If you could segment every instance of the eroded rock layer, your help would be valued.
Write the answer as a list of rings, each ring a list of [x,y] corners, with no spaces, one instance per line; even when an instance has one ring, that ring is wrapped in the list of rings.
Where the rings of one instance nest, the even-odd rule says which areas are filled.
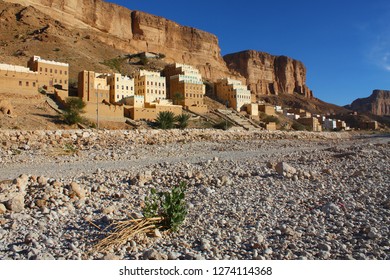
[[[347,106],[347,108],[355,111],[362,112],[367,112],[371,113],[375,115],[384,116],[390,116],[390,90],[374,90],[371,96],[364,98],[360,98],[355,100],[351,105]]]
[[[266,95],[289,94],[296,93],[308,97],[312,97],[313,95],[312,91],[306,86],[306,69],[303,63],[285,56],[275,56],[267,53],[250,50],[226,55],[223,57],[229,69],[233,70],[245,77],[252,92],[257,95]]]

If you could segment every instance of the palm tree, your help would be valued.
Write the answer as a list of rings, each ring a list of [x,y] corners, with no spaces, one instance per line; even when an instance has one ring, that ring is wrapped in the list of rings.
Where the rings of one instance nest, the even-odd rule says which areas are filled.
[[[183,129],[187,127],[188,126],[188,122],[190,118],[190,116],[191,115],[187,114],[184,113],[180,115],[175,118],[175,119],[178,123],[177,126],[181,129]]]
[[[175,117],[173,112],[167,111],[162,111],[164,112],[159,112],[155,121],[155,125],[156,124],[158,128],[165,129],[170,129],[174,127],[175,121]]]
[[[184,94],[178,92],[174,94],[172,100],[173,98],[173,104],[176,105],[180,105],[180,104],[184,99]]]

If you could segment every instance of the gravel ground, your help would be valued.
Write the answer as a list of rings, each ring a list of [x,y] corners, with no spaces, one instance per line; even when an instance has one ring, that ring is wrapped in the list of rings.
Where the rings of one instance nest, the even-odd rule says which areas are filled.
[[[98,132],[92,131],[22,132],[0,131],[0,226],[0,259],[390,259],[390,233],[389,136],[356,136],[345,133],[223,132],[210,131],[178,131]],[[187,183],[186,199],[189,213],[182,228],[177,233],[157,232],[151,236],[139,235],[120,247],[101,252],[94,250],[93,245],[104,236],[103,229],[112,222],[141,216],[145,198],[153,187],[164,191],[182,181]]]

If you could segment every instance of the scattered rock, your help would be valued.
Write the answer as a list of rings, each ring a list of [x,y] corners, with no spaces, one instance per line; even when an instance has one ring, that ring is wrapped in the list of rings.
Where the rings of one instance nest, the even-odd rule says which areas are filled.
[[[284,176],[289,177],[291,177],[298,172],[297,171],[295,168],[284,162],[278,162],[275,168],[278,174]]]
[[[11,199],[7,201],[5,206],[6,206],[8,210],[15,212],[21,212],[23,211],[25,207],[24,198],[24,194],[20,193],[18,193]]]
[[[83,199],[84,199],[86,195],[85,191],[78,183],[74,182],[73,182],[70,184],[70,188],[71,190],[78,198]]]

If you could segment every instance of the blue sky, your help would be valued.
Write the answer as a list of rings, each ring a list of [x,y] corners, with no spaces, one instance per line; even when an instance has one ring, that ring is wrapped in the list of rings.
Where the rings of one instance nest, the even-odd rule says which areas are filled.
[[[140,0],[136,1],[110,0],[132,10],[139,10],[170,19],[180,24],[194,27],[218,35],[222,55],[249,49],[267,52],[276,55],[286,55],[303,62],[307,69],[307,84],[314,92],[315,96],[325,101],[339,105],[349,104],[356,98],[369,96],[374,89],[390,89],[390,1],[386,0],[316,0],[274,0],[270,1],[252,0],[229,1],[217,0],[178,1],[168,0]]]

